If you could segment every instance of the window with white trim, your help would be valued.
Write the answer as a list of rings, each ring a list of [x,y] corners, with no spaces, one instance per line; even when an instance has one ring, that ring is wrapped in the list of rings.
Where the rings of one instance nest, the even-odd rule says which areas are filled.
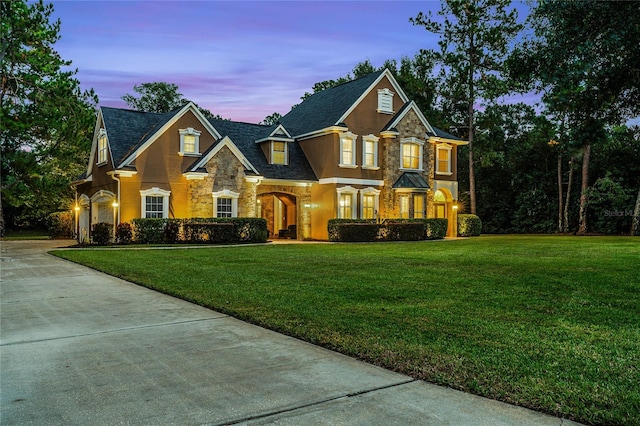
[[[370,169],[378,169],[378,144],[379,138],[371,134],[363,137],[363,158],[362,167]]]
[[[357,136],[351,132],[346,132],[341,135],[340,144],[340,160],[339,167],[349,167],[356,168],[356,161],[355,152]]]
[[[449,145],[445,144],[441,144],[436,147],[436,174],[451,175],[452,173],[451,161],[452,147]]]
[[[356,197],[358,190],[348,186],[346,187],[338,188],[337,193],[338,209],[337,214],[338,218],[345,219],[353,219],[357,218],[356,211]]]
[[[393,100],[394,92],[386,88],[378,90],[378,107],[377,112],[381,113],[385,113],[392,114],[393,112]]]
[[[425,202],[425,198],[424,194],[413,194],[413,218],[425,218],[426,216]]]
[[[192,128],[187,128],[185,129],[179,129],[180,139],[180,148],[179,155],[199,155],[199,139],[201,132],[196,130]]]
[[[108,140],[107,135],[105,129],[100,129],[98,137],[98,149],[97,164],[103,164],[107,162],[108,146]]]
[[[422,170],[423,154],[423,146],[425,142],[413,137],[401,140],[400,150],[401,148],[401,162],[400,167],[401,169],[418,170]]]
[[[287,146],[286,142],[276,141],[271,141],[271,164],[287,165]]]
[[[379,199],[380,190],[377,190],[373,188],[367,188],[361,191],[361,219],[375,219],[378,213]]]
[[[213,193],[213,204],[214,208],[213,217],[238,217],[238,199],[240,194],[232,191],[226,190],[221,191]]]
[[[140,191],[141,197],[141,218],[168,218],[169,204],[169,197],[171,192],[156,187],[149,189]]]
[[[400,218],[404,219],[409,218],[410,209],[409,196],[407,195],[401,195],[399,200],[400,202]]]

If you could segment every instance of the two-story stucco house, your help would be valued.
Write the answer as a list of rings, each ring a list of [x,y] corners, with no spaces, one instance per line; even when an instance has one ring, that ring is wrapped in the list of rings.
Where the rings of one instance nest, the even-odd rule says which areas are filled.
[[[127,222],[139,217],[176,218],[203,217],[265,217],[272,235],[295,224],[298,239],[327,239],[327,221],[332,218],[402,218],[449,217],[449,236],[455,232],[455,203],[458,197],[457,169],[457,147],[466,143],[430,125],[415,103],[409,100],[390,72],[384,70],[314,94],[284,116],[277,125],[267,126],[205,118],[193,104],[164,114],[103,107],[99,109],[87,172],[75,183],[77,224],[80,237],[89,234],[93,224],[100,222]]]

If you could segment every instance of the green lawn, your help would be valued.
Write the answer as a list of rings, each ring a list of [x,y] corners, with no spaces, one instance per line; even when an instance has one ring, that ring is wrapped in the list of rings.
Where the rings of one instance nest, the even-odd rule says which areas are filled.
[[[640,424],[640,239],[626,237],[500,236],[486,236],[464,240],[405,243],[277,245],[166,250],[58,250],[54,254],[231,315],[424,380],[584,422],[598,424]]]

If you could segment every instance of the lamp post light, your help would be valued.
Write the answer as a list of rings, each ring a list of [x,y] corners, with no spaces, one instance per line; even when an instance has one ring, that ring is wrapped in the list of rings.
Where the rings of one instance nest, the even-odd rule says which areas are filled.
[[[79,222],[79,214],[80,208],[77,203],[74,208],[75,214],[75,225],[74,230],[76,239],[80,242]]]
[[[112,204],[113,210],[113,234],[114,242],[116,237],[117,217],[117,212],[118,204],[115,200]]]
[[[452,223],[452,235],[453,237],[457,237],[457,212],[459,207],[457,202],[455,200],[452,206],[453,214]]]

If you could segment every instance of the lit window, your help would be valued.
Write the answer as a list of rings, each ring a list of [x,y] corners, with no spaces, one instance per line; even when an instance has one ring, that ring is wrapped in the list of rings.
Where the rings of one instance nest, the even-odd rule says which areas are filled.
[[[401,196],[400,197],[400,218],[409,218],[409,209],[410,211],[409,202],[409,197],[405,195]]]
[[[436,174],[452,174],[451,161],[451,154],[452,150],[451,146],[447,145],[438,145],[436,149]]]
[[[141,211],[141,217],[146,218],[168,218],[169,202],[170,191],[157,188],[153,188],[140,191],[142,204]]]
[[[337,213],[338,218],[347,219],[353,219],[357,217],[356,214],[355,203],[356,205],[356,197],[358,190],[348,186],[346,187],[338,188],[337,191],[338,210]]]
[[[426,217],[425,210],[425,198],[423,194],[414,194],[413,197],[413,213],[414,211],[413,217],[416,218],[424,218]]]
[[[100,132],[98,138],[98,155],[97,164],[107,163],[108,141],[106,132],[104,129],[100,129]]]
[[[380,190],[377,190],[373,188],[368,188],[361,190],[361,218],[366,219],[375,219],[377,215],[378,206]]]
[[[378,89],[378,107],[377,111],[381,113],[393,113],[393,99],[394,93],[387,88],[383,89]]]
[[[402,161],[402,167],[406,169],[419,169],[419,162],[420,158],[419,151],[419,146],[415,144],[403,144]]]
[[[363,168],[378,168],[378,142],[379,138],[372,135],[368,135],[363,137]]]
[[[400,167],[403,169],[422,170],[423,149],[424,141],[412,137],[401,140],[401,162]]]
[[[188,128],[179,130],[180,138],[180,148],[179,155],[199,155],[199,137],[201,132],[196,130],[192,128]]]
[[[238,198],[240,194],[227,190],[212,193],[214,209],[213,216],[216,217],[238,217]]]
[[[279,164],[283,165],[287,164],[286,147],[286,143],[284,142],[273,141],[271,144],[272,148],[271,158],[272,160],[272,164]]]
[[[341,136],[340,145],[340,167],[357,167],[355,161],[355,146],[357,135],[350,132],[346,132]]]

